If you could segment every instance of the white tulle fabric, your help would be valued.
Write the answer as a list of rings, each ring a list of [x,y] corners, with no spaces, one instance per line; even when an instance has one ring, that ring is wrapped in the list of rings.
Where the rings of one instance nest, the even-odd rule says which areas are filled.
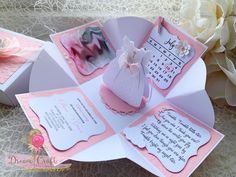
[[[159,0],[155,1],[149,0],[129,0],[131,1],[123,0],[75,0],[0,0],[0,22],[1,26],[33,36],[43,39],[48,39],[48,34],[57,32],[76,26],[83,24],[90,21],[99,19],[104,20],[112,17],[125,16],[138,16],[153,20],[159,15],[163,15],[172,21],[177,22],[179,18],[179,11],[181,0]]]

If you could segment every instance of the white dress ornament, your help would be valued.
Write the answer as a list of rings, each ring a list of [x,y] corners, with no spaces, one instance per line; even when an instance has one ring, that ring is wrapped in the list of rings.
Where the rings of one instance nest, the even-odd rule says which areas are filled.
[[[124,101],[130,105],[134,107],[141,107],[142,99],[149,96],[149,89],[148,80],[146,76],[147,70],[146,66],[148,61],[150,57],[150,53],[146,51],[142,48],[143,49],[138,49],[134,46],[134,42],[130,41],[126,36],[123,40],[123,45],[121,49],[116,51],[116,57],[108,66],[105,71],[103,76],[103,80],[106,86],[117,96]]]

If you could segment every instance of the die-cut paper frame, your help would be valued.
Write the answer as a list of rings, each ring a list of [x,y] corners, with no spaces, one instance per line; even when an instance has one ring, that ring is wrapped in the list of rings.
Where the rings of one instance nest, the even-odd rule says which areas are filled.
[[[95,107],[83,92],[80,88],[67,88],[67,89],[52,91],[41,92],[37,92],[26,94],[18,95],[16,99],[21,100],[20,104],[25,113],[26,112],[27,112],[29,120],[33,128],[36,129],[40,130],[41,133],[44,138],[44,144],[43,146],[46,151],[51,157],[55,158],[55,161],[52,161],[53,165],[57,165],[72,157],[74,154],[82,151],[97,143],[114,134],[114,132],[110,126],[101,114]],[[51,143],[47,132],[45,128],[40,124],[40,120],[38,117],[29,106],[29,102],[32,98],[39,97],[44,97],[49,96],[53,94],[62,94],[69,91],[72,91],[80,93],[84,98],[87,103],[98,117],[104,124],[106,128],[104,132],[100,134],[92,136],[86,141],[81,141],[72,146],[71,148],[65,151],[61,151],[54,148]]]
[[[184,168],[179,172],[175,173],[170,171],[164,167],[164,166],[159,159],[154,156],[154,155],[150,154],[146,148],[142,149],[133,144],[127,138],[123,132],[121,133],[130,144],[137,150],[149,161],[157,168],[159,169],[164,176],[169,176],[173,177],[182,176],[188,176],[189,172],[192,172],[201,162],[204,158],[204,156],[206,156],[210,153],[209,150],[214,148],[216,144],[220,142],[223,137],[223,135],[217,131],[202,123],[190,115],[182,111],[182,110],[175,106],[167,102],[163,102],[155,107],[144,115],[141,118],[134,122],[130,125],[127,127],[134,127],[145,121],[148,117],[156,114],[163,109],[171,109],[176,111],[177,113],[186,118],[191,122],[205,129],[209,132],[211,136],[209,141],[198,148],[196,155],[191,156],[188,160]]]
[[[92,74],[88,75],[84,75],[79,72],[74,62],[69,56],[68,52],[63,46],[60,41],[62,36],[68,34],[74,34],[79,31],[91,26],[95,26],[100,28],[104,37],[105,37],[107,41],[111,48],[110,48],[112,53],[114,49],[114,48],[109,40],[110,39],[106,37],[106,33],[103,30],[103,26],[100,21],[94,21],[78,27],[77,27],[64,31],[51,35],[50,36],[51,39],[56,45],[66,61],[74,75],[79,83],[81,84],[94,78],[103,73],[104,70],[106,66],[96,69]]]
[[[161,93],[165,96],[171,91],[183,76],[193,64],[203,54],[207,49],[207,47],[200,42],[195,39],[188,34],[184,32],[179,29],[175,25],[171,24],[162,17],[158,17],[158,18],[154,23],[154,27],[152,28],[160,28],[157,30],[161,30],[162,27],[166,28],[166,29],[169,33],[174,35],[178,37],[181,41],[186,41],[195,51],[194,55],[190,61],[185,64],[185,65],[179,74],[175,77],[170,85],[167,89],[160,89],[153,81],[153,86]],[[149,37],[147,35],[145,40],[147,41]],[[144,45],[143,43],[142,47]]]

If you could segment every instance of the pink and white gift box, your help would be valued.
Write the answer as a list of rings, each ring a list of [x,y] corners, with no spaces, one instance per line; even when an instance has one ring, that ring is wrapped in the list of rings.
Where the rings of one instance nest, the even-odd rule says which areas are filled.
[[[155,59],[162,56],[154,56],[156,54],[155,48],[160,51],[164,55],[170,54],[169,59],[173,63],[167,66],[163,64],[166,69],[173,67],[177,59],[188,61],[179,64],[178,73],[174,73],[172,79],[165,83],[154,80],[151,98],[144,108],[131,116],[120,114],[111,110],[101,101],[100,88],[103,83],[102,74],[105,68],[101,68],[95,71],[92,75],[86,76],[81,75],[76,68],[72,60],[68,59],[68,55],[60,42],[60,37],[66,33],[72,33],[79,29],[76,28],[60,33],[51,36],[54,43],[46,42],[44,49],[40,54],[32,69],[29,85],[30,93],[16,96],[33,128],[39,129],[44,137],[46,150],[50,157],[56,157],[57,161],[56,165],[61,163],[68,159],[79,161],[100,161],[127,158],[133,161],[152,173],[158,176],[168,177],[171,176],[189,176],[202,162],[223,138],[223,135],[213,129],[215,120],[214,113],[210,100],[205,90],[206,70],[204,63],[199,57],[207,48],[165,21],[162,25],[164,28],[168,29],[171,34],[162,34],[168,31],[162,28],[162,33],[158,34],[155,27],[158,25],[158,21],[154,24],[144,19],[135,17],[123,17],[109,20],[101,26],[112,47],[115,51],[121,48],[123,38],[126,36],[132,41],[136,47],[150,48]],[[175,166],[169,166],[162,157],[154,157],[151,152],[152,148],[145,144],[146,149],[143,148],[142,138],[136,136],[144,122],[149,123],[147,117],[158,111],[163,114],[165,113],[160,109],[173,110],[181,116],[175,116],[182,122],[182,116],[186,117],[184,123],[188,126],[197,125],[196,129],[200,130],[204,129],[202,139],[205,142],[199,145],[203,147],[193,145],[194,149],[190,154],[192,156],[185,159],[188,163],[182,163],[181,167],[177,165]],[[77,96],[83,100],[86,110],[92,109],[97,116],[96,118],[103,123],[104,127],[97,129],[101,133],[96,135],[95,128],[91,128],[89,134],[91,137],[80,142],[77,137],[85,132],[74,129],[74,132],[65,138],[60,138],[65,135],[64,130],[55,130],[45,121],[51,110],[61,112],[63,112],[77,101]],[[167,50],[157,45],[170,44],[170,49],[173,40],[178,40],[176,35],[182,40],[189,43],[195,50],[190,51],[191,61],[187,57],[183,58],[172,53],[171,49]],[[150,75],[151,79],[160,75],[156,69],[157,75]],[[97,22],[92,22],[81,27],[92,25]],[[149,69],[151,71],[153,66],[150,64]],[[61,111],[55,110],[55,107],[61,109]],[[78,112],[82,108],[78,106]],[[168,72],[176,71],[173,69]],[[70,115],[67,120],[70,121]]]
[[[0,37],[1,41],[0,52],[0,103],[11,105],[17,105],[18,103],[14,94],[25,93],[29,91],[29,80],[33,63],[37,58],[42,48],[44,43],[43,41],[14,32],[1,28],[0,29]]]

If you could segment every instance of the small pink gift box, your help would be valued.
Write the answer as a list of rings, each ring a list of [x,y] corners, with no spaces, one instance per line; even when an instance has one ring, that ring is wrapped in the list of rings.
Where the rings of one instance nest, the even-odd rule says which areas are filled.
[[[28,92],[29,86],[29,81],[32,65],[35,60],[40,52],[44,43],[43,41],[36,39],[14,32],[4,29],[0,28],[0,103],[11,105],[17,105],[17,101],[15,97],[15,94],[23,93]]]

